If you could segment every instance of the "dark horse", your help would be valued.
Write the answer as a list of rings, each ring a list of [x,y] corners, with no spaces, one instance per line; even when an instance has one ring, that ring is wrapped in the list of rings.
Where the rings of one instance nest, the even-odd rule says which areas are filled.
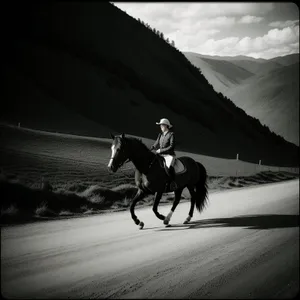
[[[206,184],[207,175],[206,170],[202,164],[189,157],[183,157],[177,158],[182,163],[183,171],[176,174],[175,179],[177,186],[175,192],[175,198],[170,212],[166,217],[158,212],[158,205],[164,192],[171,192],[167,184],[168,178],[164,166],[164,158],[160,155],[154,153],[140,140],[136,138],[127,137],[123,134],[119,136],[112,136],[113,142],[111,147],[112,153],[108,166],[109,170],[115,172],[127,161],[131,161],[136,168],[135,175],[135,182],[138,189],[137,193],[132,201],[130,209],[131,215],[136,225],[139,225],[141,230],[145,224],[139,220],[135,214],[134,210],[136,203],[148,194],[155,194],[153,209],[154,213],[159,219],[163,220],[165,225],[169,224],[172,214],[175,210],[180,200],[183,189],[187,187],[191,196],[191,204],[189,214],[183,224],[187,224],[193,216],[195,203],[199,213],[203,210],[207,200],[207,182]]]

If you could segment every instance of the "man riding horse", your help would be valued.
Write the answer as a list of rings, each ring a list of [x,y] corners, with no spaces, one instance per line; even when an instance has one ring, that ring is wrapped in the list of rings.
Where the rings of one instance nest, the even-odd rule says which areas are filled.
[[[135,184],[137,188],[137,192],[131,202],[130,209],[131,216],[135,224],[142,230],[145,224],[135,215],[135,204],[149,194],[154,194],[153,212],[165,225],[169,224],[172,215],[180,201],[184,187],[188,189],[191,196],[191,204],[188,216],[183,223],[186,224],[190,222],[193,215],[195,205],[199,212],[203,210],[207,202],[208,191],[207,186],[207,173],[205,168],[202,164],[187,156],[182,156],[177,158],[177,162],[184,168],[176,174],[176,187],[172,187],[175,196],[171,210],[166,217],[158,212],[158,206],[163,194],[171,190],[166,187],[166,181],[170,182],[174,185],[175,174],[173,166],[175,155],[175,140],[173,131],[170,130],[172,126],[168,119],[162,119],[156,124],[161,126],[162,133],[158,137],[152,148],[156,150],[159,155],[152,152],[140,139],[131,137],[126,137],[124,133],[117,136],[111,135],[113,141],[111,147],[111,156],[107,167],[109,171],[116,172],[126,161],[131,161],[135,167]],[[163,158],[159,156],[164,156],[168,170],[169,176],[165,173],[165,168],[162,164]]]
[[[175,137],[174,132],[170,129],[173,127],[168,119],[164,118],[163,117],[160,121],[155,123],[160,126],[162,132],[158,135],[157,139],[151,148],[151,150],[156,150],[156,152],[164,157],[167,166],[166,170],[169,177],[169,182],[171,190],[175,190],[177,187],[175,180],[175,176],[174,163],[176,154],[175,153]]]

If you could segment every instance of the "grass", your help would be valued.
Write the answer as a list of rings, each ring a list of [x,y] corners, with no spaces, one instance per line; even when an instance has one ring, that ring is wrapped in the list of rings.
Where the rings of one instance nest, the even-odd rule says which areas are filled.
[[[3,130],[3,142],[0,147],[0,163],[1,169],[0,176],[1,224],[27,222],[49,218],[63,218],[100,213],[116,210],[123,210],[128,208],[137,191],[134,181],[134,171],[133,166],[129,164],[117,173],[109,173],[106,167],[110,153],[110,143],[95,139],[83,139],[76,137],[70,137],[17,130]],[[271,172],[265,171],[248,176],[233,177],[228,175],[231,168],[230,164],[235,165],[237,161],[222,161],[212,158],[204,159],[203,163],[209,172],[208,185],[209,191],[228,189],[298,178],[299,175],[286,172]],[[149,195],[142,200],[136,206],[148,206],[153,204],[153,196]],[[210,170],[216,169],[216,165],[226,171],[225,176],[211,176]],[[171,203],[173,199],[173,194],[165,194],[160,203]],[[42,177],[48,182],[52,190],[42,189]],[[189,194],[183,193],[183,198],[189,200]],[[247,173],[248,163],[243,166]],[[190,156],[200,161],[201,156],[197,157]],[[242,166],[242,162],[238,161],[239,167]]]
[[[54,217],[58,214],[56,212],[51,209],[50,210],[46,201],[44,201],[36,208],[35,212],[35,216],[38,217]]]
[[[72,184],[65,190],[61,189],[54,191],[49,191],[30,187],[14,180],[10,180],[2,176],[0,182],[0,191],[2,200],[1,205],[1,224],[9,224],[39,220],[46,218],[54,219],[58,218],[93,214],[102,213],[106,211],[123,210],[129,208],[131,201],[138,189],[132,184],[122,184],[111,189],[95,185],[87,186],[84,190],[82,185],[76,190]],[[274,174],[269,172],[249,177],[234,178],[228,177],[208,177],[208,186],[209,192],[226,189],[243,187],[265,183],[277,182],[299,177],[289,174]],[[148,206],[153,205],[154,199],[153,195],[148,195],[136,205],[139,206]],[[161,203],[172,203],[174,196],[172,193],[163,196]],[[189,200],[189,196],[182,196],[183,199]]]
[[[17,215],[18,211],[17,207],[15,207],[12,203],[9,207],[5,208],[1,208],[1,219],[2,217],[3,216],[13,216]]]
[[[60,212],[59,215],[60,216],[72,216],[73,214],[73,213],[67,210],[64,210]]]

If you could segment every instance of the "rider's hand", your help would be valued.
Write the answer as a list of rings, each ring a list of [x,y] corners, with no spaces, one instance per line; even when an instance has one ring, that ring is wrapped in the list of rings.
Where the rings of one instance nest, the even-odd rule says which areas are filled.
[[[155,151],[157,152],[155,153],[160,153],[162,151],[159,149]]]

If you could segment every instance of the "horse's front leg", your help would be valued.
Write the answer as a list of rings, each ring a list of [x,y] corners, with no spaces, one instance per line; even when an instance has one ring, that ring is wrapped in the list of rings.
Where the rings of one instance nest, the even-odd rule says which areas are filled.
[[[163,193],[161,192],[156,192],[153,206],[153,211],[157,217],[161,220],[164,220],[165,218],[165,216],[158,213],[158,206]]]
[[[140,226],[140,229],[143,229],[144,225],[144,223],[139,220],[135,214],[134,211],[135,206],[137,202],[143,198],[144,194],[144,192],[140,189],[138,189],[138,191],[133,200],[132,201],[130,208],[131,216],[135,223],[135,224]]]

